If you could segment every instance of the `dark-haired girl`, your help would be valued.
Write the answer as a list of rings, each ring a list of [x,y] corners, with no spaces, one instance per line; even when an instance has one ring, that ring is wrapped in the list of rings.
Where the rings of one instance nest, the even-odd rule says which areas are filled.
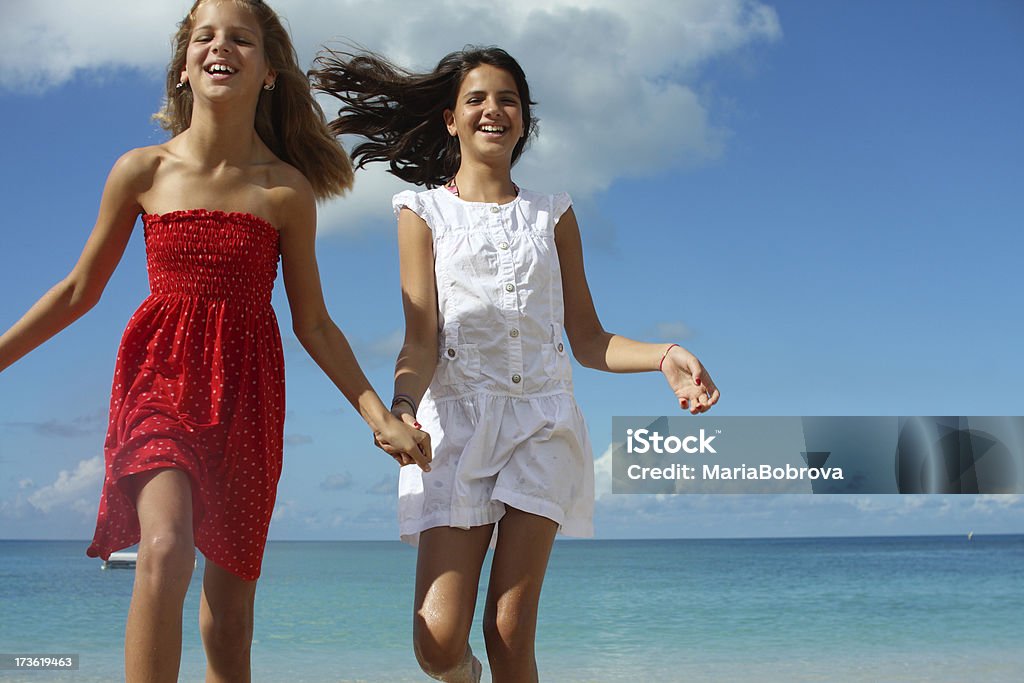
[[[139,552],[125,641],[127,681],[177,681],[181,652],[182,610],[198,547],[206,557],[199,620],[207,658],[207,681],[249,681],[255,591],[282,464],[284,404],[283,356],[277,322],[269,301],[280,258],[296,337],[372,428],[377,439],[402,460],[428,467],[430,452],[428,435],[392,415],[369,386],[345,339],[325,309],[315,257],[316,200],[339,194],[352,183],[348,157],[330,134],[280,19],[265,3],[254,0],[198,0],[180,25],[167,78],[167,102],[159,117],[174,137],[164,144],[132,150],[118,160],[107,179],[94,229],[75,268],[0,338],[0,371],[70,324],[97,302],[141,214],[144,225],[151,293],[129,321],[118,352],[105,448],[106,470],[95,536],[87,553],[101,557],[138,542]]]
[[[430,74],[408,73],[373,54],[322,56],[313,84],[344,102],[331,130],[367,138],[352,151],[358,167],[385,160],[394,175],[429,189],[395,195],[406,335],[397,364],[392,412],[410,424],[422,424],[435,440],[435,454],[430,473],[404,466],[401,472],[399,510],[401,538],[418,546],[413,643],[420,666],[434,678],[450,682],[480,680],[481,666],[467,645],[482,565],[492,535],[497,537],[484,614],[484,637],[494,682],[538,680],[534,649],[538,601],[555,533],[592,536],[593,460],[585,423],[572,394],[571,369],[563,339],[564,329],[576,359],[584,366],[615,372],[662,370],[682,407],[696,414],[716,404],[720,392],[695,356],[676,344],[642,344],[605,331],[598,318],[585,277],[579,231],[568,194],[536,193],[515,185],[510,172],[535,127],[529,88],[519,63],[499,48],[468,49],[446,56]]]

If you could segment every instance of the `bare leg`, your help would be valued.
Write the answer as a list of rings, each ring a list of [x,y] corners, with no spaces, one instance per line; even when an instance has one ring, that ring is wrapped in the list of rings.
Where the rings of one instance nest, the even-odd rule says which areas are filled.
[[[493,524],[465,530],[447,527],[431,528],[420,535],[414,609],[414,647],[417,659],[423,671],[435,679],[451,683],[476,683],[480,679],[481,665],[473,655],[468,644],[482,565],[493,530]]]
[[[535,655],[535,641],[539,599],[548,561],[558,525],[550,519],[509,507],[499,523],[498,541],[495,550],[484,616],[485,642],[494,683],[537,683],[538,677]]]
[[[195,563],[192,517],[191,485],[187,475],[179,470],[164,469],[135,476],[136,505],[141,531],[141,537],[132,598],[127,621],[125,645],[126,679],[129,683],[157,683],[177,681],[181,654],[182,608]]]
[[[248,683],[251,679],[250,655],[253,632],[253,612],[256,582],[242,579],[211,562],[206,562],[200,610],[200,628],[207,657],[206,683]]]

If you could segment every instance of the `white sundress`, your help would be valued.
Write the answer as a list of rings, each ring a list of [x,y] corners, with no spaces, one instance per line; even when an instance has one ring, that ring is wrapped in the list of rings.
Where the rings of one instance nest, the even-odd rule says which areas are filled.
[[[554,240],[554,225],[571,204],[569,194],[544,195],[521,189],[516,199],[506,204],[467,202],[442,187],[420,192],[405,191],[392,198],[396,216],[405,206],[421,217],[432,231],[438,310],[439,359],[435,374],[418,410],[418,420],[431,436],[434,454],[430,473],[410,464],[400,471],[398,515],[401,539],[416,546],[420,532],[439,525],[466,528],[494,523],[501,519],[507,505],[554,520],[566,536],[593,536],[594,487],[593,456],[586,425],[572,393],[571,367],[563,335],[563,301],[560,268]]]

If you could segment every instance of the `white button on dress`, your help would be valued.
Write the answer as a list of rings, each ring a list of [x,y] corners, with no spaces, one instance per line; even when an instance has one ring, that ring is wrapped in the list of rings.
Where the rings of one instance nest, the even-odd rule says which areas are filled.
[[[568,194],[544,195],[521,189],[515,201],[501,205],[463,201],[443,187],[419,192],[405,191],[392,198],[396,213],[408,207],[425,221],[432,233],[438,306],[439,361],[432,381],[416,417],[431,436],[435,456],[428,474],[413,466],[402,467],[399,488],[399,520],[402,539],[415,545],[420,531],[437,526],[471,527],[498,522],[508,505],[555,520],[566,535],[592,536],[593,458],[585,423],[572,394],[571,365],[563,343],[563,302],[560,270],[554,240],[554,225],[571,204]]]

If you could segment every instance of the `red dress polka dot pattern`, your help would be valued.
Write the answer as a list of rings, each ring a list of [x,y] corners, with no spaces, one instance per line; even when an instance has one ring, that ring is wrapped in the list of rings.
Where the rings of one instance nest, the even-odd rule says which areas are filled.
[[[283,354],[277,320],[270,302],[279,256],[279,232],[265,220],[248,214],[195,209],[143,217],[151,294],[129,320],[117,356],[105,449],[106,471],[94,539],[87,555],[103,557],[140,541],[140,530],[134,503],[126,493],[126,478],[155,469],[176,468],[188,474],[192,485],[195,545],[207,559],[248,581],[258,579],[281,468],[285,403]]]

